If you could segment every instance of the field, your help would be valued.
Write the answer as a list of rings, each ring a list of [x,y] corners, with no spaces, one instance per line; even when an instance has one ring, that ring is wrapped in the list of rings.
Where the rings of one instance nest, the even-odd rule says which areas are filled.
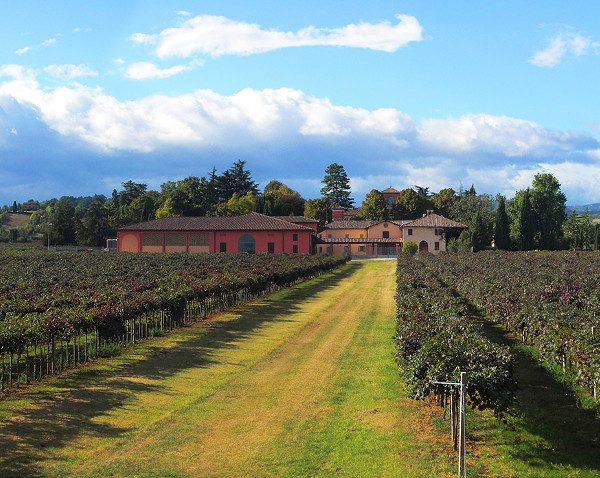
[[[0,476],[374,476],[455,476],[457,461],[443,410],[432,400],[410,400],[395,361],[396,262],[392,261],[352,262],[335,271],[215,314],[165,336],[128,345],[120,356],[90,362],[29,388],[24,387],[0,403]],[[429,272],[430,286],[449,291],[464,319],[474,324],[463,326],[481,336],[477,343],[495,343],[511,356],[512,369],[518,385],[505,424],[494,416],[494,408],[467,411],[467,476],[522,477],[592,477],[600,475],[600,422],[589,402],[591,395],[562,371],[562,364],[541,367],[536,344],[525,344],[498,326],[450,283],[440,279],[445,263],[430,258],[413,262]]]

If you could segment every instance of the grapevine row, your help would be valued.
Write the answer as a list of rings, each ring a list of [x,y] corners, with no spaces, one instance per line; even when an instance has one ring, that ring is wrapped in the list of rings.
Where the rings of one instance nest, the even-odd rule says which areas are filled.
[[[484,252],[474,255],[468,254],[448,255],[435,259],[425,257],[428,267],[435,271],[471,300],[494,320],[525,342],[536,347],[542,361],[553,366],[557,365],[573,377],[595,397],[600,379],[600,336],[598,330],[600,323],[600,257],[596,254],[577,254],[561,252],[506,253]]]
[[[176,254],[34,253],[29,251],[0,253],[0,353],[2,357],[2,372],[0,378],[2,390],[16,383],[38,379],[45,374],[52,374],[93,356],[101,355],[108,344],[119,342],[131,342],[202,318],[211,313],[314,276],[345,263],[348,256],[316,256],[277,254],[237,255]]]
[[[467,305],[433,275],[424,265],[407,254],[400,254],[398,259],[396,299],[397,307],[395,340],[396,346],[396,359],[409,396],[420,400],[430,393],[436,394],[445,406],[447,389],[437,386],[432,382],[458,382],[462,371],[467,373],[467,396],[472,406],[481,409],[492,409],[496,415],[500,415],[509,408],[516,388],[513,372],[513,362],[507,348],[491,342],[484,336],[480,326],[471,319]],[[451,406],[451,418],[456,417],[457,391],[450,394]]]

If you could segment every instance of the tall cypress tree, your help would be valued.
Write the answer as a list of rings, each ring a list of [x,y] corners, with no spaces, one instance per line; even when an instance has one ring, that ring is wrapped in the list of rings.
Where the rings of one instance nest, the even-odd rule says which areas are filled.
[[[519,211],[519,231],[522,250],[526,251],[534,249],[535,244],[534,241],[535,240],[536,224],[535,218],[531,203],[530,190],[528,187],[523,197]]]
[[[499,196],[498,201],[498,205],[496,211],[494,229],[494,236],[495,244],[498,249],[505,250],[510,249],[510,229],[508,216],[506,210],[506,200],[504,196]]]
[[[473,252],[477,252],[481,250],[485,249],[485,232],[482,218],[481,214],[478,210],[473,217],[471,232],[471,241],[473,249]]]

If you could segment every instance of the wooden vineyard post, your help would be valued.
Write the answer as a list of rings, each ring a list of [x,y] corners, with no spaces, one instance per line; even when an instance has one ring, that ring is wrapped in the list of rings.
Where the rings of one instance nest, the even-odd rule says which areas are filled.
[[[466,397],[467,389],[466,372],[461,372],[460,377],[460,382],[441,382],[433,381],[432,384],[454,387],[458,387],[459,394],[458,401],[458,449],[459,455],[458,476],[466,476],[465,451],[465,429],[466,407]],[[454,434],[452,440],[456,440]],[[455,429],[454,428],[451,424],[451,429]],[[451,422],[452,420],[452,411],[451,413]],[[453,393],[451,393],[452,398]],[[451,408],[453,410],[452,405]]]
[[[466,372],[461,372],[460,379],[460,401],[459,424],[459,467],[458,476],[466,476],[465,461],[465,437],[466,399]]]

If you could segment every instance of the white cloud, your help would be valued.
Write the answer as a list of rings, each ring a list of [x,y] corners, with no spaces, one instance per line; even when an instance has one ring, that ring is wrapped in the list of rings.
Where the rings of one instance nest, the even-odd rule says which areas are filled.
[[[14,53],[18,55],[22,55],[31,50],[32,47],[30,46],[25,46],[25,47],[18,49],[14,52]]]
[[[136,43],[151,43],[158,41],[155,54],[160,58],[175,57],[187,57],[197,53],[215,56],[236,54],[247,55],[288,47],[311,46],[321,45],[365,48],[389,52],[393,52],[412,41],[423,41],[421,25],[415,17],[407,15],[397,15],[398,23],[394,24],[389,22],[352,24],[339,28],[317,28],[312,26],[304,28],[294,33],[274,30],[263,30],[260,25],[234,21],[222,16],[200,15],[183,22],[180,26],[163,30],[158,36],[139,33],[134,34],[129,38]]]
[[[220,151],[227,151],[221,156],[251,158],[265,168],[264,176],[298,176],[293,180],[283,181],[296,188],[315,188],[308,197],[317,196],[324,162],[336,160],[345,166],[352,181],[353,193],[358,203],[371,188],[427,186],[433,191],[444,188],[475,185],[478,191],[507,193],[528,186],[535,173],[544,170],[557,176],[567,194],[581,202],[595,202],[594,192],[600,190],[600,145],[594,137],[583,133],[549,130],[531,121],[481,114],[466,115],[456,119],[428,119],[418,122],[396,109],[369,110],[332,104],[327,98],[316,98],[294,89],[243,90],[228,97],[207,89],[176,96],[154,95],[131,101],[120,101],[100,89],[77,85],[47,89],[37,84],[30,70],[18,65],[0,65],[0,75],[10,78],[0,84],[0,104],[19,103],[21,111],[27,111],[42,131],[47,129],[65,145],[84,145],[94,158],[136,155],[139,160],[161,157],[162,170],[157,169],[156,177],[165,177],[171,161],[178,161],[177,151],[189,151],[195,161],[204,156],[208,169]],[[9,115],[4,120],[5,132],[18,127],[19,134],[13,141],[25,141],[31,129],[24,120],[17,121]],[[164,151],[170,151],[169,161],[164,161]]]
[[[157,39],[157,35],[151,34],[135,33],[130,36],[129,39],[135,43],[144,44],[150,44],[154,43]]]
[[[503,116],[496,116],[484,114],[471,114],[462,116],[457,119],[425,119],[418,127],[419,138],[423,143],[442,150],[452,151],[457,153],[466,152],[499,153],[509,157],[528,155],[543,155],[550,151],[564,151],[572,148],[573,141],[577,140],[578,134],[566,132],[558,132],[549,130],[534,122]]]
[[[18,132],[15,127],[11,128],[10,133],[11,134],[15,136],[18,136]]]
[[[178,11],[174,11],[174,12],[176,15],[188,17],[192,15],[191,13],[187,11],[180,10]]]
[[[44,71],[53,77],[58,79],[65,80],[72,80],[72,79],[90,76],[96,76],[99,74],[97,72],[84,65],[79,65],[69,64],[59,65],[53,64],[44,68]]]
[[[533,57],[529,60],[533,65],[541,67],[553,67],[561,63],[565,56],[569,54],[578,57],[587,53],[595,53],[598,47],[598,42],[592,42],[591,37],[583,34],[567,31],[565,32],[560,32],[553,37],[549,42],[548,46],[544,49],[536,52]]]
[[[163,69],[158,68],[155,64],[148,62],[138,62],[130,65],[125,72],[125,76],[131,79],[143,80],[146,79],[161,79],[170,77],[186,71],[192,70],[190,66],[179,65]]]
[[[57,39],[59,35],[55,35],[57,36],[48,39],[42,42],[42,46],[50,46],[56,44],[57,40]]]

